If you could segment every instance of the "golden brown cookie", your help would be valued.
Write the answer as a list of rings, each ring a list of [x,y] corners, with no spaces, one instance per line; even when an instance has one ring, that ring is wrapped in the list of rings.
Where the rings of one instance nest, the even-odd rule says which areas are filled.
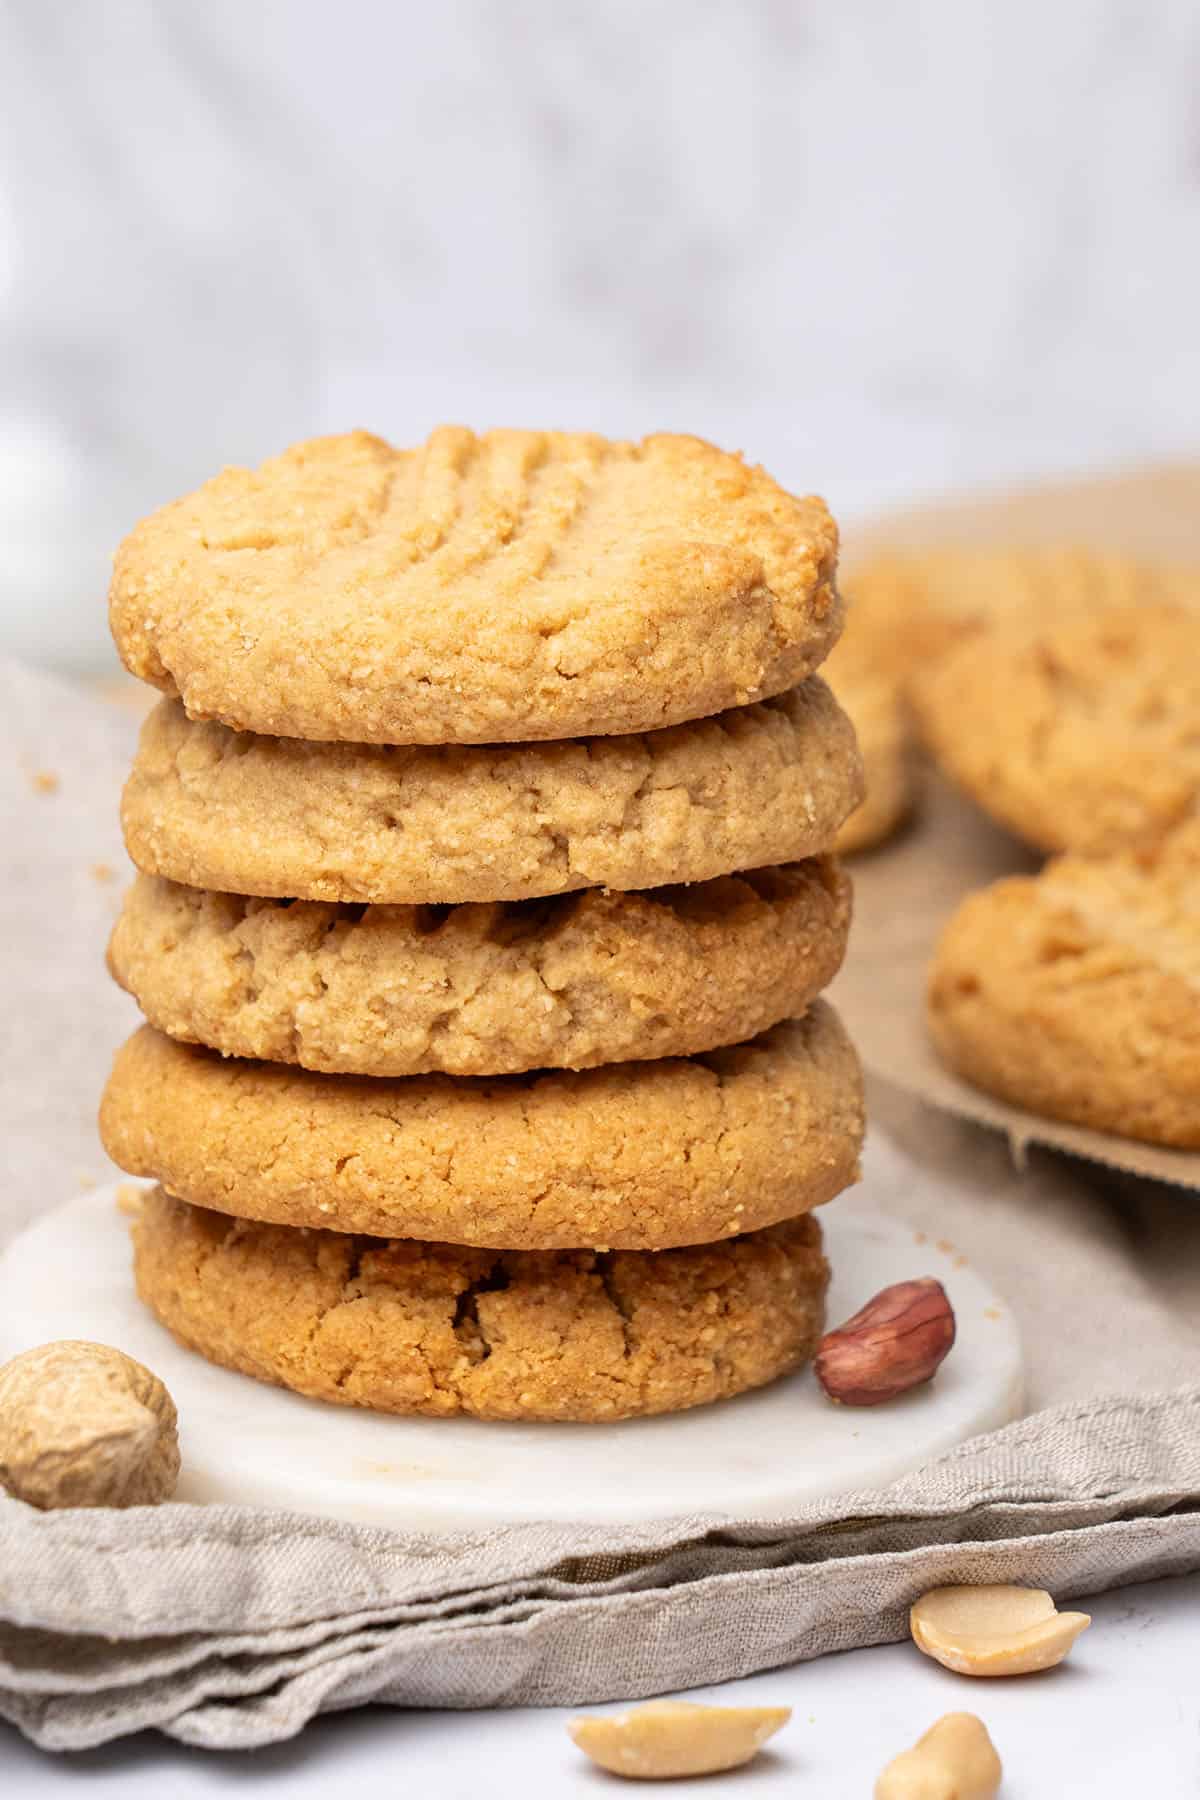
[[[1075,547],[1011,549],[942,547],[924,551],[880,553],[855,571],[848,587],[856,642],[870,647],[881,667],[888,667],[903,684],[964,638],[1027,612],[1045,620],[1074,610],[1200,598],[1200,578],[1195,571]]]
[[[938,763],[992,817],[1038,849],[1102,852],[1162,837],[1192,811],[1200,797],[1200,611],[1151,602],[1076,611],[1062,617],[1022,618],[979,634],[943,656],[913,682],[913,698],[923,735]]]
[[[101,1133],[109,1154],[130,1173],[152,1176],[191,1202],[259,1220],[505,1248],[663,1248],[710,1241],[778,1222],[831,1199],[855,1178],[863,1125],[861,1083],[855,1054],[832,1008],[818,1000],[802,1020],[779,1026],[750,1043],[692,1058],[494,1079],[421,1076],[390,1081],[313,1074],[271,1064],[226,1060],[143,1027],[119,1052],[101,1105]]]
[[[947,1064],[975,1086],[1036,1113],[1151,1143],[1200,1149],[1200,822],[1194,822],[1158,849],[1101,858],[1061,857],[1035,877],[1005,879],[967,898],[947,926],[931,967],[928,1018],[935,1045]]]
[[[249,1223],[187,1205],[157,1189],[150,1193],[134,1230],[136,1279],[141,1298],[181,1342],[215,1362],[322,1400],[394,1413],[445,1416],[463,1413],[492,1419],[600,1422],[685,1409],[763,1385],[811,1358],[821,1334],[828,1273],[817,1222],[806,1216],[722,1243],[657,1252],[495,1251]]]
[[[119,653],[131,672],[182,698],[190,716],[271,735],[368,743],[491,743],[646,730],[704,716],[785,690],[816,668],[838,635],[842,614],[834,584],[837,530],[821,500],[792,498],[762,471],[695,438],[655,435],[636,445],[587,434],[497,430],[483,436],[448,426],[414,450],[397,450],[363,431],[299,444],[256,470],[232,468],[140,524],[117,552],[109,615]]]
[[[915,799],[915,764],[912,728],[900,681],[890,663],[879,658],[868,636],[859,633],[852,603],[847,631],[825,666],[824,676],[853,724],[863,766],[865,793],[862,802],[844,823],[835,842],[838,852],[849,855],[875,846],[889,838],[911,814]]]
[[[850,723],[818,677],[789,694],[711,719],[648,734],[526,746],[421,748],[315,744],[229,732],[223,725],[191,723],[178,703],[163,702],[147,718],[121,808],[126,844],[139,868],[189,885],[265,897],[412,904],[518,900],[600,885],[624,890],[711,879],[734,871],[794,861],[829,850],[843,820],[862,796],[861,768]]]
[[[444,908],[372,907],[246,899],[139,876],[128,894],[109,946],[109,968],[155,1026],[180,1040],[203,1043],[228,1055],[259,1058],[331,1073],[395,1076],[440,1071],[462,1075],[489,1075],[686,1055],[746,1039],[805,1008],[834,977],[842,960],[850,916],[850,881],[828,857],[701,884],[626,894],[596,890],[540,901]]]

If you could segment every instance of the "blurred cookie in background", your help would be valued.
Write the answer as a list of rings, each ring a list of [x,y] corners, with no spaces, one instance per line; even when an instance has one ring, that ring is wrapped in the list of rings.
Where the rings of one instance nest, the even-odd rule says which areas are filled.
[[[1039,850],[1101,853],[1160,839],[1191,813],[1200,790],[1200,604],[1195,608],[1145,598],[1026,612],[964,640],[914,676],[909,688],[922,738],[941,768],[993,819]]]
[[[943,931],[930,971],[926,1017],[936,1050],[950,1068],[978,1088],[1040,1115],[1142,1141],[1185,1149],[1200,1148],[1200,820],[1196,815],[1159,847],[1102,858],[1063,856],[1032,877],[1009,877],[967,897]]]
[[[1074,547],[1050,548],[947,548],[881,552],[864,561],[847,579],[853,633],[862,651],[869,650],[878,667],[890,669],[903,684],[965,638],[1027,612],[1046,620],[1070,611],[1158,601],[1186,601],[1189,595],[1200,595],[1197,571]]]
[[[826,662],[825,675],[854,727],[863,766],[865,796],[840,829],[835,846],[843,856],[875,847],[892,836],[912,814],[918,793],[912,724],[899,679],[885,661],[879,658],[869,634],[857,632],[852,595],[847,631]]]

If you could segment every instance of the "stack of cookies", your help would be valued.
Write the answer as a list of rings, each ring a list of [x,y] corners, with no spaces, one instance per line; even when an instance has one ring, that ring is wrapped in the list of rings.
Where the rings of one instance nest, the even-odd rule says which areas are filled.
[[[400,1413],[601,1421],[692,1406],[760,1385],[804,1362],[821,1336],[828,1271],[813,1210],[854,1180],[863,1124],[858,1064],[834,1011],[817,997],[839,967],[849,922],[849,885],[829,851],[862,792],[854,732],[815,670],[838,637],[835,527],[820,501],[789,497],[764,473],[691,438],[614,444],[590,435],[444,429],[410,452],[361,433],[302,445],[254,471],[233,469],[141,524],[119,551],[110,605],[114,635],[126,666],[167,694],[146,723],[122,808],[127,845],[139,872],[111,941],[110,966],[150,1021],[119,1052],[101,1110],[105,1146],[127,1171],[155,1178],[134,1232],[140,1295],[178,1339],[216,1362],[327,1400]]]

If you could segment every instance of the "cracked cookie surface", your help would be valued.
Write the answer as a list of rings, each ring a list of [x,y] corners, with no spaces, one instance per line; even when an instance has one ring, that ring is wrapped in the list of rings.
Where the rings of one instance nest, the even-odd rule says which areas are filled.
[[[132,673],[182,698],[190,715],[272,735],[366,743],[490,743],[645,730],[707,715],[784,690],[818,667],[840,630],[841,606],[834,586],[837,530],[821,500],[790,497],[763,471],[694,438],[663,435],[628,444],[586,434],[503,430],[484,434],[446,426],[416,449],[396,449],[363,431],[301,443],[255,470],[234,467],[142,522],[117,551],[109,616],[119,652]]]
[[[126,844],[138,868],[191,886],[269,898],[412,904],[513,901],[603,885],[623,890],[705,880],[739,870],[795,861],[829,850],[841,824],[862,797],[862,773],[851,725],[819,676],[777,698],[708,719],[642,735],[499,747],[371,747],[256,736],[188,720],[178,702],[161,702],[146,719],[121,808]]]
[[[850,881],[829,858],[678,888],[623,894],[594,889],[550,900],[443,908],[369,907],[242,898],[139,876],[127,895],[109,946],[109,967],[152,1024],[172,1037],[222,1051],[332,1073],[398,1076],[440,1071],[463,1075],[490,1075],[687,1055],[744,1040],[801,1011],[829,984],[841,963],[850,919]]]
[[[491,1079],[432,1075],[389,1080],[312,1073],[278,1065],[225,1059],[142,1027],[118,1053],[101,1106],[101,1135],[110,1156],[129,1173],[154,1177],[171,1192],[202,1206],[269,1222],[504,1248],[658,1249],[728,1238],[791,1217],[831,1199],[855,1179],[863,1130],[862,1084],[854,1051],[831,1006],[817,1000],[802,1019],[776,1027],[751,1042],[696,1057]]]
[[[936,1049],[947,1064],[974,1085],[1035,1113],[1149,1142],[1188,1149],[1200,1149],[1200,822],[1194,821],[1157,848],[1094,859],[1072,856],[1057,858],[1036,876],[1005,879],[967,898],[945,929],[931,966],[927,1018]]]
[[[1049,617],[1024,617],[978,635],[948,653],[914,682],[913,695],[923,736],[939,764],[990,816],[1038,849],[1101,853],[1158,839],[1178,825],[1200,802],[1200,610],[1142,601]]]
[[[215,1362],[322,1400],[394,1413],[445,1416],[463,1413],[491,1419],[603,1422],[703,1405],[767,1383],[811,1357],[822,1331],[828,1273],[818,1223],[807,1216],[720,1244],[652,1253],[500,1252],[248,1223],[190,1206],[158,1190],[148,1194],[134,1229],[136,1279],[141,1298],[181,1342]]]

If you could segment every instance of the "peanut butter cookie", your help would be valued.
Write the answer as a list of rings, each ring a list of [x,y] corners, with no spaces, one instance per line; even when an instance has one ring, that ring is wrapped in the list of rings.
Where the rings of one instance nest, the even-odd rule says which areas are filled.
[[[863,1125],[861,1083],[855,1054],[833,1010],[820,1000],[798,1021],[776,1027],[749,1043],[693,1058],[615,1065],[593,1070],[485,1079],[428,1075],[390,1081],[309,1073],[271,1064],[223,1059],[143,1027],[119,1052],[102,1102],[100,1131],[109,1154],[131,1174],[149,1175],[186,1200],[251,1219],[503,1248],[659,1249],[729,1237],[792,1217],[832,1198],[855,1178]]]
[[[735,871],[795,861],[830,849],[842,822],[862,797],[862,774],[851,725],[819,677],[785,695],[711,719],[642,735],[525,746],[428,748],[319,744],[233,733],[221,725],[191,723],[178,703],[162,702],[147,718],[121,808],[126,844],[139,869],[193,886],[264,897],[376,903],[424,904],[521,900],[599,885],[624,890],[703,880]]]
[[[912,691],[922,733],[939,764],[988,814],[1036,848],[1100,853],[1159,838],[1192,812],[1200,798],[1200,611],[1151,602],[1075,611],[1062,617],[1023,617],[978,635],[948,653],[915,679]]]
[[[821,500],[792,498],[763,471],[694,438],[662,435],[634,444],[583,434],[504,430],[483,435],[447,426],[416,449],[399,450],[364,432],[303,442],[255,470],[232,468],[140,524],[118,551],[110,598],[110,625],[130,672],[181,698],[190,716],[270,735],[367,743],[498,743],[653,729],[745,704],[794,686],[821,662],[841,629],[841,607],[834,586],[837,531]]]
[[[541,901],[445,908],[371,907],[248,899],[139,876],[127,896],[109,947],[109,968],[153,1024],[176,1039],[208,1045],[226,1055],[259,1058],[331,1073],[396,1076],[434,1072],[485,1076],[691,1054],[749,1038],[784,1018],[799,1014],[832,979],[842,960],[850,915],[850,882],[830,858],[700,884],[625,894],[596,890]]]
[[[446,1416],[464,1413],[490,1419],[606,1422],[706,1404],[767,1383],[811,1357],[821,1334],[828,1273],[817,1222],[806,1216],[719,1244],[649,1253],[494,1251],[248,1223],[190,1206],[158,1190],[149,1194],[134,1231],[136,1280],[142,1299],[178,1339],[214,1362],[319,1399],[392,1413]]]
[[[1200,822],[1194,822],[1158,848],[1095,859],[1064,855],[1035,877],[1005,879],[967,898],[944,931],[931,970],[927,1015],[935,1045],[947,1064],[975,1086],[1036,1113],[1151,1143],[1200,1149]]]
[[[1048,620],[1072,612],[1127,604],[1183,602],[1200,600],[1200,574],[1181,566],[1161,565],[1075,547],[998,549],[945,547],[923,551],[882,553],[865,562],[848,583],[856,640],[871,647],[881,667],[888,667],[902,683],[926,669],[947,650],[971,635],[1025,614]]]

